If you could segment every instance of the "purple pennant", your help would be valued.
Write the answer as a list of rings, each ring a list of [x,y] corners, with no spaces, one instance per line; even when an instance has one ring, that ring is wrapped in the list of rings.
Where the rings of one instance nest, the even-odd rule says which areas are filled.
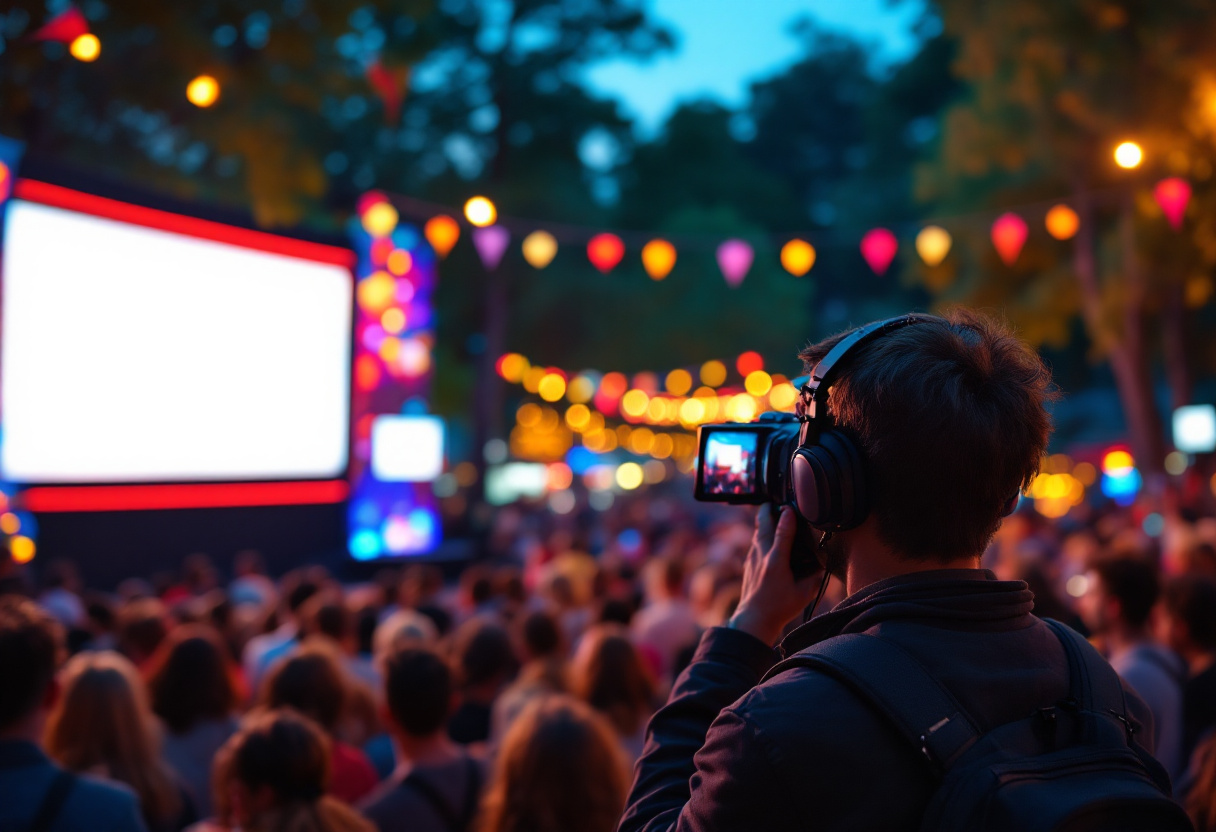
[[[506,229],[498,225],[474,229],[472,233],[474,244],[486,269],[492,271],[497,268],[509,243],[510,235]]]
[[[751,246],[743,240],[731,239],[722,243],[718,248],[716,254],[717,261],[727,283],[732,287],[738,287],[746,276],[753,262],[754,252]]]

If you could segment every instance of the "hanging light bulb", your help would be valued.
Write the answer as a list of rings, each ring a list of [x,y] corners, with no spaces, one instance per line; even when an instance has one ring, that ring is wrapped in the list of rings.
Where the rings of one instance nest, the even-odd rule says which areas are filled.
[[[677,253],[675,247],[668,241],[661,239],[650,240],[643,248],[641,255],[644,268],[649,276],[656,281],[662,280],[672,271],[677,259]]]
[[[921,230],[918,234],[915,243],[917,253],[928,266],[935,267],[943,261],[951,249],[952,243],[952,236],[944,229],[935,225],[930,225]]]
[[[796,277],[801,277],[808,273],[815,264],[817,255],[816,251],[810,243],[800,239],[792,239],[783,246],[780,253],[780,259],[783,267],[791,274]]]
[[[428,220],[424,227],[424,236],[440,258],[445,258],[450,252],[460,237],[460,226],[451,216],[439,215]]]
[[[539,230],[531,233],[523,240],[522,247],[523,256],[528,263],[538,269],[544,269],[554,258],[558,249],[557,241],[551,234],[543,230]]]
[[[1079,229],[1080,221],[1076,212],[1066,204],[1058,204],[1049,210],[1045,219],[1045,225],[1048,232],[1053,238],[1063,241],[1072,238]]]

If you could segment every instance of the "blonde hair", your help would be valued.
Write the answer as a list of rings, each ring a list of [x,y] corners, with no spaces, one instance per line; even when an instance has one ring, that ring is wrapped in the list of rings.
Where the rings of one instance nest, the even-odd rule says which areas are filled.
[[[508,730],[502,744],[476,826],[477,832],[566,832],[577,828],[581,832],[612,832],[624,807],[628,786],[628,771],[615,734],[606,720],[582,702],[564,695],[548,695],[530,702]]]
[[[139,796],[145,818],[155,823],[172,820],[182,809],[181,792],[170,770],[160,759],[160,735],[150,708],[144,684],[133,664],[119,653],[105,651],[81,653],[69,660],[61,674],[62,694],[47,723],[45,745],[48,754],[64,767],[72,771],[97,773],[130,786]]]
[[[330,776],[330,742],[322,729],[308,718],[288,709],[279,710],[259,709],[248,714],[237,731],[217,753],[213,769],[213,784],[219,816],[233,829],[241,819],[243,832],[375,832],[375,827],[343,802],[324,793]],[[266,788],[274,795],[274,806],[248,819],[235,818],[228,797],[228,786],[235,780],[251,790]]]

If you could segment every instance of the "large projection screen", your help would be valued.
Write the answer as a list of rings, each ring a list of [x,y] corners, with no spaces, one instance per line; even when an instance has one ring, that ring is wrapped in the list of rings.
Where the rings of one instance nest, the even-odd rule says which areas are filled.
[[[0,476],[16,483],[89,483],[243,481],[330,478],[344,475],[347,463],[353,275],[340,266],[14,199],[7,205],[4,234],[0,350]]]

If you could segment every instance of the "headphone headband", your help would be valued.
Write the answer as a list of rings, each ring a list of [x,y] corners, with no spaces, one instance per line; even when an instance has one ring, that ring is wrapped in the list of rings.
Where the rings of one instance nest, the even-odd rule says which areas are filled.
[[[802,413],[804,421],[815,420],[820,412],[820,406],[826,404],[826,394],[831,385],[827,382],[833,378],[839,366],[843,366],[843,359],[853,350],[892,331],[917,323],[939,320],[936,316],[913,313],[871,323],[855,329],[839,341],[814,367],[807,382],[801,387],[802,401]]]

